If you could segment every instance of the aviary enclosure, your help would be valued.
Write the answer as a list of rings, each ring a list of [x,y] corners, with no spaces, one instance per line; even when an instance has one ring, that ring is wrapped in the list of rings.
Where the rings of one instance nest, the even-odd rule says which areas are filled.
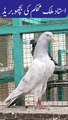
[[[39,18],[33,19],[35,18],[30,19],[24,18],[6,19],[0,18],[0,105],[3,105],[3,102],[6,97],[11,93],[18,84],[22,77],[27,71],[33,59],[31,52],[32,48],[32,44],[30,44],[30,40],[34,39],[36,40],[42,32],[47,31],[52,31],[54,34],[54,38],[55,42],[51,42],[53,43],[49,45],[48,49],[51,55],[58,65],[57,65],[53,76],[52,77],[48,82],[47,89],[46,93],[44,94],[42,100],[44,103],[44,104],[46,103],[52,106],[68,106],[68,18],[50,19]],[[18,104],[24,105],[33,106],[34,102],[34,100],[33,95],[29,93],[29,94],[22,97],[19,103],[19,101],[18,100]]]

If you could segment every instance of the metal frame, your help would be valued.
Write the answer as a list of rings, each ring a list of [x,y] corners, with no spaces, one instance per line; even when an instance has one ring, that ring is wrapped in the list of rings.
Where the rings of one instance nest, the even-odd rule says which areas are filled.
[[[62,64],[62,54],[65,53],[65,54],[68,53],[68,50],[60,50],[62,49],[58,50],[58,63],[60,67]],[[59,101],[63,100],[64,96],[64,91],[62,86],[59,86],[57,90],[58,94],[58,99]],[[61,79],[63,83],[63,74],[61,73],[62,74],[58,74],[58,78],[60,81]]]
[[[68,18],[56,19],[42,19],[44,18],[37,20],[39,19],[25,19],[19,18],[16,18],[12,19],[13,24],[12,26],[0,27],[0,35],[13,35],[13,42],[14,48],[13,46],[14,61],[14,74],[15,86],[17,86],[20,81],[21,78],[24,74],[23,59],[23,53],[22,51],[23,49],[22,46],[23,48],[22,43],[23,45],[22,40],[22,34],[25,33],[32,33],[36,32],[34,33],[38,32],[51,31],[56,34],[64,33],[68,33]],[[26,23],[27,22],[32,23],[28,25],[23,24],[23,23],[24,19]],[[58,62],[60,63],[59,59]]]

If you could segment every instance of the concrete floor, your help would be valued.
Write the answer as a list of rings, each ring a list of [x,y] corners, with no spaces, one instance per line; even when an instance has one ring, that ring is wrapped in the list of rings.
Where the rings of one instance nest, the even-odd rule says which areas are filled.
[[[22,106],[15,106],[8,108],[5,106],[0,106],[0,113],[10,113],[14,114],[15,113],[40,113],[45,114],[43,113],[52,114],[68,114],[68,107],[49,107],[45,109],[35,109],[34,107],[30,107],[26,108]]]
[[[0,106],[0,120],[68,120],[68,107],[52,107],[45,109],[41,110],[33,108],[35,107],[30,107],[26,108],[22,106],[15,106],[10,108],[6,108],[6,106]]]

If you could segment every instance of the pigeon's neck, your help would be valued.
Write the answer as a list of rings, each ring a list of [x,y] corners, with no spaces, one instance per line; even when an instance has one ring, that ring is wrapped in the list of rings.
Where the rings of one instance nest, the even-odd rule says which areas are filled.
[[[38,41],[38,42],[35,48],[34,55],[34,60],[36,58],[40,58],[44,57],[48,55],[48,42],[42,40]]]

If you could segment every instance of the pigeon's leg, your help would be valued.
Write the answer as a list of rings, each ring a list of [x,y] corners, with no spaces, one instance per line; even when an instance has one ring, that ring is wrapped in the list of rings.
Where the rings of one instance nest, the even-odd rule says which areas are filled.
[[[41,100],[42,98],[42,94],[44,94],[46,90],[47,85],[47,81],[45,84],[43,84],[41,91],[39,95],[38,101],[37,101],[36,105],[37,105],[39,109],[49,109],[50,107],[51,106],[42,104]]]
[[[35,105],[35,108],[42,109],[48,109],[50,107],[47,105],[42,104],[40,99],[39,98]]]
[[[48,107],[48,105],[45,105],[41,103],[42,95],[42,90],[43,84],[40,84],[35,88],[34,93],[35,104],[35,108],[40,109],[47,109]]]
[[[42,97],[41,94],[38,98],[36,95],[35,107],[37,109],[46,109],[50,106],[42,104],[42,99],[41,101]]]
[[[42,102],[42,96],[40,95],[36,100],[35,104],[35,108],[42,109],[50,109],[50,106],[48,105],[44,105]]]

